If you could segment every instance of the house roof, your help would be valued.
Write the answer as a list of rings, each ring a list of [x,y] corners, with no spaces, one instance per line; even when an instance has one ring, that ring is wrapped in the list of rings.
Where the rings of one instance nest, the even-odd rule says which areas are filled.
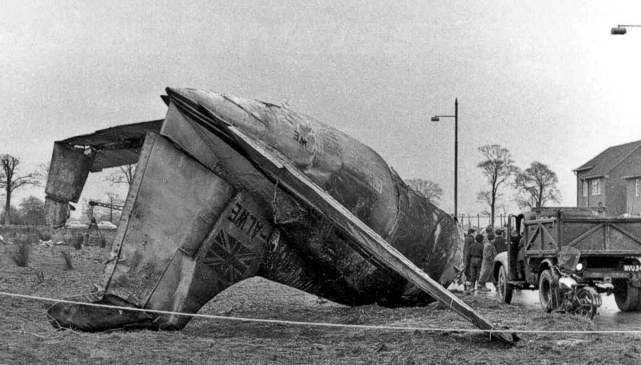
[[[641,140],[637,141],[610,147],[587,162],[573,171],[577,172],[583,172],[592,177],[605,176],[638,148],[641,147]]]

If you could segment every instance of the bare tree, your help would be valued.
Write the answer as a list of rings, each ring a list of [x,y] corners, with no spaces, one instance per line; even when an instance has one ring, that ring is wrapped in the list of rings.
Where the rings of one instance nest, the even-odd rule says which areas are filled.
[[[14,191],[26,185],[35,185],[39,183],[35,178],[35,174],[33,173],[20,176],[17,175],[18,167],[21,163],[21,160],[8,154],[0,155],[0,167],[3,169],[0,172],[0,188],[4,189],[5,197],[5,206],[4,225],[7,226],[11,223],[11,196]]]
[[[37,179],[42,185],[46,185],[46,184],[48,177],[50,167],[50,163],[48,161],[47,163],[43,163],[39,164],[35,173],[33,174],[35,179]]]
[[[529,200],[528,197],[523,196],[520,192],[519,194],[515,196],[515,201],[520,211],[525,211],[535,205],[531,200],[531,196]]]
[[[482,191],[477,194],[477,200],[484,203],[488,204],[490,208],[490,213],[491,225],[494,225],[496,205],[498,200],[502,195],[500,191],[501,186],[506,185],[511,177],[519,171],[514,165],[514,161],[509,150],[499,145],[493,145],[485,145],[478,148],[485,158],[485,160],[481,161],[477,166],[490,185],[490,190]]]
[[[408,186],[415,191],[420,194],[427,198],[430,202],[436,205],[443,195],[443,191],[440,185],[430,180],[422,179],[410,179],[405,181]]]
[[[122,202],[119,195],[115,193],[111,192],[110,192],[106,194],[108,198],[108,201],[110,205],[108,209],[109,209],[109,221],[114,224],[114,210],[118,210],[114,209],[114,205],[118,205],[122,204]]]
[[[127,165],[119,166],[118,169],[109,174],[105,179],[112,184],[127,184],[128,188],[132,184],[136,168],[136,164]]]
[[[514,183],[515,188],[519,190],[520,196],[517,197],[517,202],[520,208],[531,208],[544,205],[551,202],[560,203],[561,194],[556,185],[558,181],[557,174],[545,164],[536,161],[531,163],[530,167],[518,173]]]

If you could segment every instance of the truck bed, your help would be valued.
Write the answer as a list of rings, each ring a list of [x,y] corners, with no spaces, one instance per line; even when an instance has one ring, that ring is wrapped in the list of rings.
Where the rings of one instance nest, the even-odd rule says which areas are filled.
[[[566,246],[575,248],[581,251],[581,257],[597,256],[604,257],[608,256],[612,257],[641,256],[641,218],[577,217],[569,217],[561,213],[554,218],[540,219],[524,221],[524,234],[525,256],[530,257],[549,257],[556,256],[561,247]]]

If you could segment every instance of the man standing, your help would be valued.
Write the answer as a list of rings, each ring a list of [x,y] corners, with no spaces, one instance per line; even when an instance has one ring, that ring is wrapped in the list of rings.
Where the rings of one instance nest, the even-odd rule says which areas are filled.
[[[517,276],[518,280],[525,280],[525,274],[524,267],[525,269],[524,260],[524,241],[522,237],[517,230],[512,230],[511,235],[511,240],[510,238],[511,244],[513,249],[518,249],[517,256]]]
[[[470,275],[469,269],[470,263],[468,257],[469,249],[471,245],[475,242],[475,238],[476,228],[469,228],[466,237],[465,237],[463,254],[464,262],[464,272],[466,279],[464,286],[465,291],[469,290],[467,282]]]
[[[484,235],[479,234],[475,237],[475,241],[471,243],[466,257],[466,261],[469,262],[469,276],[467,276],[467,280],[466,285],[469,292],[475,288],[475,284],[480,275],[483,253],[483,248]]]
[[[498,229],[496,232],[497,236],[495,239],[494,244],[497,254],[503,252],[507,251],[508,247],[508,244],[506,238],[504,237],[504,233],[503,229]]]
[[[484,244],[482,256],[482,260],[480,276],[478,280],[479,282],[479,291],[484,292],[488,292],[492,290],[486,287],[486,283],[492,281],[493,283],[493,266],[494,258],[497,254],[494,245],[495,236],[493,234],[489,234]]]
[[[492,225],[488,225],[485,229],[484,231],[484,235],[486,238],[490,235],[494,235],[494,227]]]

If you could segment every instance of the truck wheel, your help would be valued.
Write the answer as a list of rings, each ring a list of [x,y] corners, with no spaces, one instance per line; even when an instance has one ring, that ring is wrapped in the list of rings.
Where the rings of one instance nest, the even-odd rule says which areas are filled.
[[[635,311],[639,310],[641,305],[641,299],[640,301],[641,292],[638,288],[631,286],[627,280],[616,280],[614,284],[615,288],[614,295],[617,306],[622,312],[626,312]]]
[[[549,269],[543,271],[540,276],[539,281],[539,297],[541,306],[544,311],[548,313],[552,312],[556,307],[556,301],[555,299],[557,296],[555,292],[556,284],[555,286],[551,271]]]
[[[499,269],[498,278],[498,291],[501,298],[505,303],[510,304],[512,299],[513,292],[514,286],[508,282],[507,274],[504,266],[502,264]]]

